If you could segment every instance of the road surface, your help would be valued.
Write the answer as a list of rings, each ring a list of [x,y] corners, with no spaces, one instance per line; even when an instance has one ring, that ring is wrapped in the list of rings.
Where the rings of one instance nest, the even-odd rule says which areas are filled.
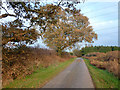
[[[63,71],[49,82],[42,88],[94,88],[94,86],[88,70],[85,63],[82,58],[77,58],[74,62]]]

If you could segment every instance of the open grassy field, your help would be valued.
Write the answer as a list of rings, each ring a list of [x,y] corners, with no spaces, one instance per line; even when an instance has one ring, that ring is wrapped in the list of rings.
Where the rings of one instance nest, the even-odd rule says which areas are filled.
[[[117,80],[119,79],[112,74],[105,70],[100,69],[90,64],[90,61],[88,59],[84,59],[85,62],[89,70],[91,76],[93,80],[93,84],[94,83],[96,88],[118,88],[118,86],[120,82],[120,80]]]
[[[60,62],[60,63],[53,65],[48,66],[50,67],[45,68],[41,68],[37,69],[34,73],[33,71],[33,74],[29,75],[24,78],[20,79],[17,80],[17,79],[5,86],[4,88],[40,88],[41,87],[54,77],[61,71],[63,70],[75,60],[75,58],[73,58],[64,62]]]

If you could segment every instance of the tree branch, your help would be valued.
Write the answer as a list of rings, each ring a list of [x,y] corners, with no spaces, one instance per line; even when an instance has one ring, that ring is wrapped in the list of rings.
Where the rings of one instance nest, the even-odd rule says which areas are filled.
[[[5,7],[1,6],[6,12],[8,14],[3,14],[0,16],[0,20],[2,18],[4,18],[8,16],[12,16],[17,17],[15,15],[11,14],[9,14],[7,10],[6,11]]]
[[[0,19],[4,18],[8,16],[18,17],[16,15],[10,14],[2,14],[0,17]]]
[[[5,8],[6,7],[1,6],[5,11],[9,14]]]
[[[61,0],[57,6],[59,6],[63,0]]]
[[[24,2],[21,2],[21,4],[24,8],[27,13],[29,11],[34,12],[39,13],[39,12],[35,10],[29,9],[26,7]]]

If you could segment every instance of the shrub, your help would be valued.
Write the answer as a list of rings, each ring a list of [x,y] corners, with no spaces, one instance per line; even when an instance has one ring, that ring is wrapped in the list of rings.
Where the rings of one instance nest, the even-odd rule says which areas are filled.
[[[46,68],[52,64],[57,64],[57,62],[61,62],[62,60],[62,62],[69,59],[71,57],[69,53],[64,52],[62,58],[58,56],[57,55],[56,51],[53,50],[43,49],[36,47],[34,48],[21,46],[20,48],[14,49],[3,49],[3,55],[2,53],[3,58],[2,59],[2,77],[3,85],[5,85],[10,82],[14,80],[15,79],[19,78],[24,77],[27,75],[28,75],[32,74],[35,70],[37,68],[44,67]]]
[[[117,60],[114,59],[114,61],[108,61],[106,64],[106,68],[105,66],[106,70],[107,70],[115,75],[120,77],[118,73],[119,70],[118,65],[119,65],[117,61]]]
[[[94,60],[90,60],[90,64],[91,64],[101,69],[106,69],[105,66],[105,62]]]
[[[90,53],[84,56],[86,58],[90,60],[90,64],[91,64],[101,69],[105,69],[112,73],[116,76],[120,78],[120,74],[119,69],[120,69],[119,64],[120,66],[120,60],[119,62],[120,59],[118,53],[119,55],[120,51],[112,51],[105,53],[93,52],[95,53]]]

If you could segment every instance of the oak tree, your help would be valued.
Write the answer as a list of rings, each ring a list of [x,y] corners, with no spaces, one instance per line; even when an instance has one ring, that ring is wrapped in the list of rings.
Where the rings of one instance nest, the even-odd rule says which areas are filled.
[[[55,24],[48,24],[49,26],[46,30],[46,31],[43,35],[44,41],[48,46],[56,50],[61,55],[62,50],[63,50],[68,47],[72,48],[75,44],[75,43],[84,41],[87,42],[92,43],[94,39],[97,39],[97,35],[93,30],[92,26],[88,25],[90,24],[88,19],[87,17],[82,15],[80,12],[81,11],[74,8],[74,10],[68,9],[70,8],[66,8],[65,11],[60,8],[59,12],[56,13],[57,17],[61,17],[62,18],[58,18],[58,22]],[[68,12],[65,12],[66,11]]]

